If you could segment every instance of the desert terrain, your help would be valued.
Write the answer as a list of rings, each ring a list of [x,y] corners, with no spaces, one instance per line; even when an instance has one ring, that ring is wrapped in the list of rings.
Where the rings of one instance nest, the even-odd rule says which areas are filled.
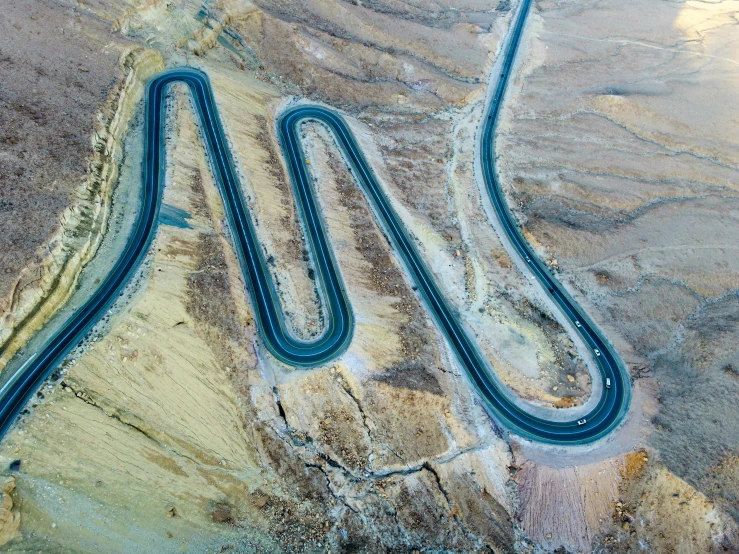
[[[739,232],[735,221],[739,160],[738,123],[733,101],[739,86],[736,3],[626,2],[621,4],[540,2],[528,30],[537,36],[522,61],[499,135],[500,167],[513,207],[543,255],[557,258],[561,278],[597,316],[632,371],[637,397],[641,389],[648,397],[642,417],[649,421],[643,443],[649,458],[641,485],[623,483],[624,528],[599,547],[605,551],[632,551],[647,543],[654,551],[697,552],[734,549],[737,511],[734,479],[727,470],[737,453],[735,401],[739,386],[735,370],[737,259],[732,253]],[[681,502],[673,509],[666,500],[668,491]],[[547,544],[557,547],[554,535]]]
[[[264,348],[187,90],[177,85],[168,94],[167,181],[157,235],[146,261],[112,310],[52,376],[0,444],[3,485],[0,542],[7,552],[736,552],[739,485],[737,310],[736,202],[739,179],[739,122],[734,108],[739,86],[739,2],[536,2],[532,7],[498,133],[498,168],[509,202],[527,237],[621,353],[633,379],[632,409],[620,429],[591,447],[546,447],[509,435],[488,415],[418,295],[325,127],[307,124],[302,136],[321,207],[357,322],[349,350],[327,365],[300,371],[277,362]],[[0,208],[0,368],[12,368],[79,304],[105,272],[129,231],[141,186],[143,99],[146,80],[164,68],[190,65],[208,73],[259,238],[293,335],[307,340],[323,331],[322,303],[275,131],[275,119],[286,107],[303,102],[324,104],[342,113],[444,292],[506,386],[537,408],[572,408],[586,403],[593,387],[589,363],[549,305],[521,273],[494,230],[475,166],[475,143],[495,65],[518,4],[507,0],[403,3],[269,0],[175,1],[24,0],[3,11],[0,51],[2,129]]]

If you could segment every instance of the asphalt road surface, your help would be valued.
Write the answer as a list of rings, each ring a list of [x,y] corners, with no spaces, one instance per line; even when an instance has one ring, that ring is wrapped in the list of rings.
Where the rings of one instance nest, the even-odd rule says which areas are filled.
[[[355,179],[369,200],[375,214],[423,300],[491,414],[509,430],[527,439],[558,444],[580,444],[595,441],[615,428],[627,411],[630,395],[629,378],[623,364],[606,339],[532,251],[509,210],[496,176],[494,143],[496,122],[531,1],[523,0],[507,43],[499,79],[485,116],[480,152],[485,187],[513,252],[527,266],[592,353],[604,383],[609,380],[593,410],[578,421],[552,421],[535,416],[517,404],[492,375],[492,369],[444,297],[340,114],[320,106],[300,105],[284,112],[278,120],[278,135],[290,171],[294,193],[307,236],[307,243],[323,303],[325,331],[313,341],[298,340],[287,330],[284,315],[246,205],[207,76],[196,69],[184,68],[164,72],[152,80],[147,89],[143,204],[131,236],[121,257],[95,293],[38,352],[32,355],[0,389],[0,436],[5,433],[25,404],[52,371],[106,313],[146,255],[156,230],[165,176],[164,142],[165,94],[168,85],[177,82],[185,83],[192,93],[218,187],[222,195],[234,243],[254,306],[261,337],[268,352],[287,365],[302,367],[319,366],[339,356],[351,341],[355,321],[317,203],[300,139],[302,122],[317,121],[329,127]]]

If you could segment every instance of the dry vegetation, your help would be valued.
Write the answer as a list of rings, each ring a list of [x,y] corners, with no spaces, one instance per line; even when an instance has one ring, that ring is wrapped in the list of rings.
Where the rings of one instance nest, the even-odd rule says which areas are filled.
[[[351,226],[357,246],[363,258],[370,266],[369,282],[373,291],[382,296],[391,296],[398,299],[390,306],[403,316],[404,320],[397,331],[401,341],[400,357],[404,360],[400,364],[390,368],[378,380],[396,386],[404,386],[408,388],[425,387],[439,394],[440,390],[433,376],[425,371],[424,366],[437,362],[433,340],[423,308],[410,290],[397,265],[391,258],[391,254],[387,247],[387,240],[378,229],[373,216],[368,208],[366,198],[346,169],[343,163],[333,152],[328,152],[329,166],[334,173],[341,205],[347,209],[351,215]]]
[[[40,264],[47,253],[41,248],[59,228],[61,217],[66,208],[82,199],[76,197],[90,172],[88,163],[92,156],[92,134],[95,128],[95,117],[117,82],[120,52],[129,43],[123,37],[110,35],[107,24],[85,12],[57,2],[32,0],[7,3],[0,19],[0,70],[3,84],[0,91],[0,262],[0,315],[10,308],[12,292],[30,285],[38,278],[39,268],[19,282],[21,269]]]

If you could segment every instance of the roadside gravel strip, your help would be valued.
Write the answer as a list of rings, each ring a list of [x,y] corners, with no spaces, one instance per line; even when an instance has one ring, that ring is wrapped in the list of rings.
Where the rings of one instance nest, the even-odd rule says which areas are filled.
[[[307,120],[320,122],[330,128],[350,167],[429,309],[489,411],[512,432],[529,439],[556,444],[582,444],[597,440],[615,428],[626,413],[630,395],[629,378],[622,363],[600,332],[540,261],[524,239],[508,209],[494,170],[494,135],[496,122],[531,0],[524,0],[509,38],[498,84],[487,113],[480,151],[485,182],[494,207],[510,243],[590,349],[604,380],[611,380],[592,411],[579,422],[550,421],[530,414],[510,399],[511,394],[493,378],[490,367],[443,296],[341,116],[325,107],[300,105],[283,113],[278,122],[279,138],[289,166],[295,197],[303,221],[327,315],[326,331],[314,341],[300,341],[288,333],[284,315],[250,218],[207,76],[196,69],[184,68],[164,72],[150,82],[147,92],[143,207],[129,242],[120,259],[95,294],[37,354],[32,355],[0,390],[0,435],[4,434],[24,405],[51,372],[105,314],[146,255],[156,229],[164,182],[164,94],[169,83],[184,82],[192,93],[217,182],[222,195],[235,246],[250,291],[261,336],[267,350],[286,365],[305,367],[322,365],[342,353],[351,341],[355,321],[323,224],[300,140],[300,125]]]

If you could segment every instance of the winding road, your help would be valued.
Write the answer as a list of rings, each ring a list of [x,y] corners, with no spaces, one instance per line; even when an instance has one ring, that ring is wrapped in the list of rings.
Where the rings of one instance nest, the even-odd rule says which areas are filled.
[[[597,440],[615,428],[623,418],[629,405],[630,387],[626,368],[602,334],[529,247],[506,203],[495,169],[495,128],[531,1],[523,0],[506,45],[497,86],[486,111],[480,151],[484,183],[513,255],[528,267],[591,352],[604,382],[609,381],[593,409],[579,421],[553,421],[534,416],[519,405],[494,377],[489,364],[444,297],[362,153],[348,126],[338,113],[320,106],[300,105],[284,112],[278,120],[278,134],[291,176],[294,193],[306,234],[326,317],[325,333],[313,341],[301,341],[288,333],[284,315],[246,205],[207,75],[189,67],[164,72],[152,80],[147,89],[143,204],[129,240],[120,258],[94,294],[37,353],[31,356],[0,389],[0,436],[4,435],[20,411],[50,373],[106,313],[144,259],[155,234],[165,178],[164,125],[166,88],[173,83],[186,83],[193,97],[217,183],[222,195],[234,243],[254,305],[258,326],[266,349],[279,360],[291,366],[309,367],[321,365],[341,354],[351,342],[354,323],[352,311],[325,228],[310,177],[300,139],[301,123],[316,120],[330,129],[349,166],[429,310],[487,408],[499,422],[518,435],[532,440],[560,444],[582,444]]]

